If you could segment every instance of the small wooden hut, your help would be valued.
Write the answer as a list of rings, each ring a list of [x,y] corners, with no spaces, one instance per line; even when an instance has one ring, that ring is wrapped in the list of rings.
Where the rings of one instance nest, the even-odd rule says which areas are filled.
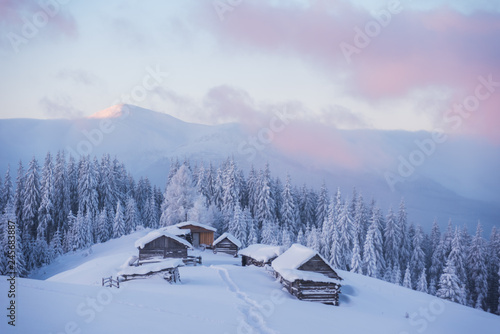
[[[263,244],[254,244],[243,249],[238,252],[242,257],[242,266],[246,266],[253,265],[260,267],[262,267],[266,265],[270,265],[272,261],[278,257],[282,252],[280,246],[274,246]]]
[[[216,230],[215,228],[207,225],[192,221],[187,221],[174,225],[180,229],[186,229],[190,230],[189,240],[195,248],[199,248],[200,246],[207,247],[211,247],[214,241],[214,233]]]
[[[328,263],[324,258],[315,251],[299,244],[294,244],[285,252],[273,261],[272,265],[275,275],[289,292],[300,300],[315,301],[327,304],[338,305],[341,284],[339,283],[342,279]]]
[[[156,258],[188,258],[187,250],[192,248],[191,244],[186,240],[162,230],[157,230],[149,233],[135,242],[135,247],[139,249],[139,262]]]
[[[228,254],[234,255],[235,257],[238,255],[238,251],[241,247],[242,245],[239,239],[227,232],[225,232],[218,238],[214,241],[213,246],[214,250],[213,251],[215,255],[218,252],[222,252]]]

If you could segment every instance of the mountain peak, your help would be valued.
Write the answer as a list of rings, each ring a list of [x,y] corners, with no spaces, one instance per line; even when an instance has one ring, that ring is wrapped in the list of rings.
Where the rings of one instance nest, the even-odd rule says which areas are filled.
[[[131,107],[130,105],[124,104],[117,104],[97,112],[87,117],[93,119],[117,118],[122,116],[125,112],[124,109]]]

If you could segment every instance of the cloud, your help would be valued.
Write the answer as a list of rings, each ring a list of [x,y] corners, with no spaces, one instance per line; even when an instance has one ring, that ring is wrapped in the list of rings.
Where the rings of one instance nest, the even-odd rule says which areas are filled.
[[[69,80],[81,85],[90,86],[95,86],[99,83],[99,78],[90,72],[84,70],[78,69],[62,69],[56,74],[56,78],[63,80]]]
[[[334,125],[335,127],[340,128],[352,129],[361,128],[366,128],[370,127],[367,121],[361,115],[354,112],[342,106],[336,105],[331,105],[323,108],[321,116],[322,121],[328,124]]]
[[[46,96],[42,98],[39,102],[41,108],[45,115],[52,118],[56,117],[61,118],[75,118],[83,116],[83,111],[78,109],[73,106],[72,101],[70,97],[65,95],[61,95],[51,98]]]
[[[243,2],[226,15],[225,20],[221,22],[211,6],[207,5],[196,15],[201,29],[210,31],[222,49],[245,53],[257,51],[287,56],[293,55],[302,59],[323,72],[330,73],[331,80],[337,83],[341,80],[345,95],[369,101],[401,98],[429,87],[446,87],[452,89],[455,99],[473,89],[479,75],[500,74],[500,44],[495,42],[500,34],[500,13],[476,10],[466,15],[446,5],[426,11],[413,10],[402,1],[401,13],[392,14],[388,26],[380,28],[380,34],[371,38],[368,45],[364,48],[358,47],[359,53],[352,54],[352,62],[348,63],[340,46],[343,42],[355,46],[356,26],[363,31],[369,22],[375,24],[374,16],[362,7],[352,5],[347,2],[310,1],[308,5],[284,5],[278,1]],[[491,120],[475,131],[479,133],[496,119],[497,109],[483,109],[484,118]],[[495,133],[487,132],[492,137]]]

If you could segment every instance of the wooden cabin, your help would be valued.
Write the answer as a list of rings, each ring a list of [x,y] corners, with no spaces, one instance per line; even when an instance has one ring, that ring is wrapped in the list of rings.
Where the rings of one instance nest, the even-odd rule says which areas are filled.
[[[233,255],[236,257],[238,255],[238,251],[241,247],[242,245],[239,239],[227,232],[222,234],[219,238],[213,242],[214,254],[218,252],[222,252],[228,254]]]
[[[192,221],[183,222],[175,225],[178,229],[186,229],[190,230],[189,238],[191,243],[195,248],[199,248],[200,246],[211,247],[214,241],[214,232],[216,232],[215,228],[207,225]]]
[[[186,240],[162,230],[157,230],[149,233],[135,242],[135,247],[139,248],[139,262],[156,258],[188,258],[187,250],[192,248],[191,244]]]
[[[247,266],[252,265],[260,267],[264,267],[266,265],[270,265],[272,261],[278,257],[282,252],[280,246],[274,246],[263,244],[253,244],[239,251],[238,253],[242,258],[242,266]]]
[[[299,244],[294,244],[285,252],[277,258],[271,264],[276,276],[287,290],[293,295],[301,300],[321,302],[327,304],[338,305],[338,301],[341,287],[340,281],[343,280],[328,263],[324,258],[315,251]]]

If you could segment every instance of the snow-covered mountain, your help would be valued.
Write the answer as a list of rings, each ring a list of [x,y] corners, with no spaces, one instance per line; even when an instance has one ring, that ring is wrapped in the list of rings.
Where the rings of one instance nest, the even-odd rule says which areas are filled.
[[[343,271],[337,271],[343,280],[339,307],[297,300],[282,289],[281,285],[263,268],[240,266],[240,260],[226,254],[196,251],[203,257],[203,265],[179,268],[182,283],[170,284],[158,277],[123,282],[119,289],[101,287],[101,278],[116,274],[129,256],[138,254],[133,242],[149,231],[142,231],[92,246],[92,252],[84,250],[66,254],[50,265],[42,268],[32,279],[17,279],[17,319],[15,329],[0,321],[0,333],[149,333],[161,330],[167,333],[284,333],[288,334],[311,333],[407,333],[458,333],[497,333],[500,326],[500,317],[379,280]],[[8,291],[6,277],[0,277],[0,291]]]
[[[9,163],[13,174],[20,159],[27,163],[33,155],[42,160],[47,151],[66,150],[75,155],[88,154],[100,156],[106,152],[119,157],[136,176],[148,176],[155,184],[164,187],[171,157],[188,158],[193,161],[218,162],[232,154],[245,171],[253,164],[259,169],[268,161],[275,176],[290,172],[295,185],[304,183],[318,188],[324,179],[332,192],[339,186],[346,196],[354,186],[363,193],[366,200],[374,197],[385,211],[390,205],[397,206],[402,196],[406,200],[410,221],[428,227],[436,217],[443,226],[450,218],[457,224],[467,224],[472,228],[480,219],[487,231],[500,221],[500,197],[497,190],[500,186],[500,179],[497,169],[500,164],[500,154],[497,146],[465,137],[451,138],[424,154],[415,153],[432,137],[429,133],[367,130],[343,131],[321,125],[306,125],[292,120],[279,124],[270,120],[259,127],[240,124],[207,125],[187,123],[166,114],[128,105],[116,105],[86,118],[70,120],[64,119],[41,120],[37,119],[0,119],[0,169],[5,169]],[[423,157],[423,161],[410,173],[402,161]],[[387,181],[388,176],[400,179],[392,188]],[[400,177],[398,169],[412,175]]]

